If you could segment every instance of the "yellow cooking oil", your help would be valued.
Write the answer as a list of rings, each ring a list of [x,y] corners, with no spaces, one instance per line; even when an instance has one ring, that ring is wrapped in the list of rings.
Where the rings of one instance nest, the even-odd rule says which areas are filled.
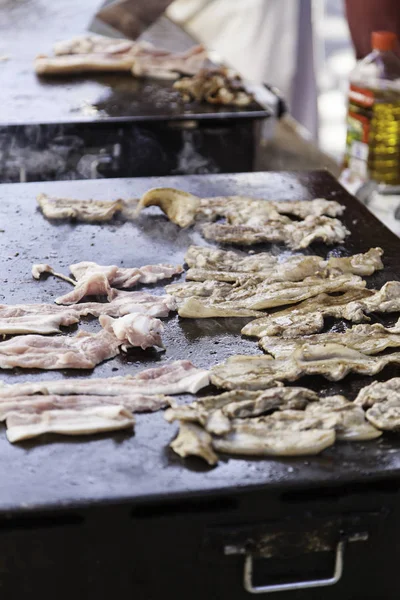
[[[369,135],[368,173],[371,180],[389,185],[400,185],[400,92],[391,91],[382,91],[374,90],[375,101],[373,107]]]
[[[365,181],[371,180],[387,186],[400,186],[400,60],[394,52],[397,42],[396,36],[390,32],[373,32],[372,37],[372,52],[356,66],[350,77],[345,166],[359,178]]]

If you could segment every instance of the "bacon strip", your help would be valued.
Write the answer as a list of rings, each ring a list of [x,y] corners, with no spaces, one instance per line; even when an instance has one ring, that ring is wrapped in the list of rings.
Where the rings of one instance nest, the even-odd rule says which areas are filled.
[[[12,413],[7,416],[7,438],[12,443],[39,436],[46,433],[56,433],[68,435],[86,435],[123,429],[132,428],[135,422],[132,414],[122,406],[102,406],[81,410],[51,410],[40,414],[18,413]]]
[[[76,378],[67,378],[59,380],[41,381],[6,384],[0,381],[0,401],[6,400],[18,396],[26,396],[35,394],[56,395],[65,395],[78,394],[114,396],[124,396],[134,394],[143,394],[147,395],[195,393],[209,384],[209,374],[207,370],[196,368],[189,360],[181,360],[169,362],[156,367],[144,370],[135,375],[131,375],[107,378],[92,378],[88,379]]]

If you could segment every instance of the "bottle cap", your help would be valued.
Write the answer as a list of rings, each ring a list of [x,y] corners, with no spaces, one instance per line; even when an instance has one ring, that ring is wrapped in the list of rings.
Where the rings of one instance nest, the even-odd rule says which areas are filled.
[[[371,45],[374,50],[384,51],[388,51],[393,50],[396,46],[397,41],[397,37],[394,32],[386,31],[376,31],[372,32],[371,39]]]

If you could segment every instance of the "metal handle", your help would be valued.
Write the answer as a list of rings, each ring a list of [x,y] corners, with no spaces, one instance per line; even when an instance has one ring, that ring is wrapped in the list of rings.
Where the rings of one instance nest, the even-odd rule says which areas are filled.
[[[291,591],[310,588],[330,586],[336,584],[341,578],[343,571],[343,561],[345,542],[341,541],[336,545],[335,563],[333,576],[331,578],[305,581],[282,584],[261,586],[253,586],[253,555],[246,555],[244,566],[244,586],[247,592],[254,594],[271,593],[281,591]]]

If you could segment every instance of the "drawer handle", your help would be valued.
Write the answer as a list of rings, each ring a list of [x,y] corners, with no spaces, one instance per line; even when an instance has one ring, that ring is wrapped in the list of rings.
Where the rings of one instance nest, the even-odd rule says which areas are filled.
[[[244,587],[247,592],[254,594],[271,593],[281,591],[291,591],[310,588],[330,586],[336,584],[341,578],[343,571],[343,561],[345,542],[341,540],[336,547],[334,572],[332,577],[323,579],[295,582],[283,584],[260,586],[254,586],[253,581],[253,555],[246,555],[244,566]]]

